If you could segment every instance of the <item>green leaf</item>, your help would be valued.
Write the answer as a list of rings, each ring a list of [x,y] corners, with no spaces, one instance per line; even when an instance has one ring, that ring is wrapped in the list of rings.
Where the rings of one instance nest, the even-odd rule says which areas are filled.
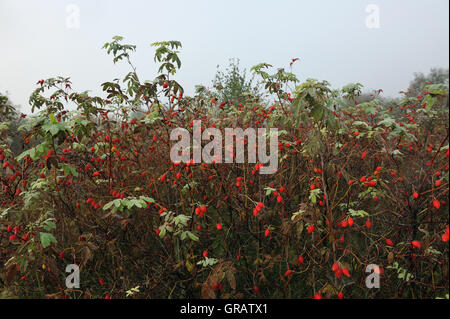
[[[266,192],[266,196],[271,195],[274,190],[275,192],[275,189],[270,187],[267,187],[265,188]]]
[[[317,189],[312,190],[311,189],[309,198],[313,204],[315,204],[317,200],[317,198],[319,195],[321,191],[321,190],[317,188]]]
[[[198,241],[199,239],[199,237],[198,237],[192,233],[188,231],[187,234],[190,239],[194,241]]]
[[[76,168],[71,165],[67,164],[61,164],[61,163],[59,164],[63,170],[65,175],[71,175],[75,177],[78,177],[78,171],[77,173]]]
[[[48,231],[51,231],[52,229],[56,229],[56,225],[53,221],[49,220],[48,220],[44,222],[43,228]]]
[[[108,203],[103,206],[103,210],[107,210],[112,207],[112,206],[114,203],[114,201],[112,201]]]
[[[155,200],[153,198],[145,196],[140,196],[140,200],[141,199],[147,202],[148,203],[155,203]]]
[[[42,232],[40,232],[40,240],[43,247],[43,248],[47,248],[49,246],[53,243],[57,243],[57,241],[55,237],[50,233]]]
[[[369,216],[369,213],[365,212],[367,211],[361,210],[356,210],[358,211],[351,209],[349,209],[348,215],[352,216],[353,217],[365,217]]]

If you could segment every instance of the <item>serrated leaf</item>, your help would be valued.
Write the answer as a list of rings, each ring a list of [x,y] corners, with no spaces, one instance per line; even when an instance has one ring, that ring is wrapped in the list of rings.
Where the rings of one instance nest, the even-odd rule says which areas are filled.
[[[47,248],[49,246],[53,243],[57,243],[57,241],[55,237],[50,233],[42,232],[40,232],[40,240],[43,247],[43,248]]]

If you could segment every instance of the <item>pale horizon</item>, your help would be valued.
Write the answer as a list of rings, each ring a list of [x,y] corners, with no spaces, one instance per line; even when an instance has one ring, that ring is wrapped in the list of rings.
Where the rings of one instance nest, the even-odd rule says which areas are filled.
[[[92,94],[103,96],[100,84],[118,77],[129,71],[128,65],[122,61],[114,65],[111,57],[100,47],[116,35],[124,36],[124,42],[137,45],[137,51],[131,55],[141,79],[152,80],[156,75],[156,65],[153,60],[154,49],[149,44],[156,41],[177,40],[182,42],[181,54],[182,66],[176,78],[184,88],[187,95],[193,95],[195,85],[210,85],[218,65],[225,68],[231,58],[238,58],[242,68],[249,70],[251,66],[264,62],[287,69],[292,58],[299,58],[292,71],[301,79],[312,78],[329,81],[334,89],[352,82],[361,82],[365,92],[382,89],[386,97],[396,97],[400,90],[406,90],[415,72],[428,73],[432,67],[449,68],[449,2],[444,0],[420,1],[319,1],[315,2],[295,1],[209,1],[203,0],[187,1],[171,1],[170,8],[171,15],[157,14],[168,9],[166,2],[146,1],[48,1],[0,0],[0,36],[2,43],[0,54],[0,92],[8,92],[12,103],[20,106],[21,112],[30,113],[28,99],[38,80],[58,76],[70,77],[75,91],[90,90]],[[367,13],[366,8],[370,3],[379,6],[380,27],[371,29],[366,26]],[[66,21],[69,14],[65,10],[70,3],[79,7],[79,28],[69,28]]]

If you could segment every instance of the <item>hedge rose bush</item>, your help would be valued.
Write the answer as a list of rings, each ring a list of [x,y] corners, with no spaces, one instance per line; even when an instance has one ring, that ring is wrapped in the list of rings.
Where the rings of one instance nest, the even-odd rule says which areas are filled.
[[[448,87],[441,85],[428,85],[420,96],[384,103],[377,90],[368,101],[358,102],[362,87],[358,82],[333,91],[326,81],[307,80],[301,84],[293,74],[282,69],[271,74],[271,65],[263,63],[251,68],[264,86],[263,94],[244,94],[235,100],[222,100],[217,88],[198,87],[195,96],[188,98],[174,76],[181,65],[177,51],[182,45],[177,41],[155,43],[155,61],[161,68],[153,81],[141,81],[130,57],[136,46],[123,44],[120,36],[104,46],[115,62],[129,62],[132,71],[123,78],[102,84],[105,98],[74,91],[69,78],[59,77],[39,81],[29,100],[35,114],[28,116],[19,130],[25,149],[20,155],[11,151],[8,122],[2,117],[0,156],[1,164],[0,255],[1,271],[0,290],[3,297],[42,298],[441,298],[448,297],[449,228],[448,197],[449,186]],[[192,131],[193,120],[202,120],[202,129],[214,127],[222,131],[228,127],[278,128],[278,170],[272,174],[259,174],[260,163],[233,164],[175,163],[170,160],[170,131],[179,127]],[[77,264],[80,268],[81,288],[69,289],[65,284],[67,264]],[[379,265],[380,289],[366,288],[366,266]],[[246,139],[237,142],[247,144]]]

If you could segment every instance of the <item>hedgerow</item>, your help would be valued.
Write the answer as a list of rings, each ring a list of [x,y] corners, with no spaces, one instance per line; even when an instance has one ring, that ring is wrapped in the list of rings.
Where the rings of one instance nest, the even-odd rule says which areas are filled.
[[[449,227],[448,200],[449,181],[448,88],[443,85],[428,85],[420,95],[386,103],[380,98],[381,90],[374,92],[369,100],[359,103],[362,86],[358,82],[333,91],[327,81],[307,80],[301,83],[293,73],[280,69],[271,74],[272,66],[263,62],[250,69],[262,84],[263,93],[245,92],[234,100],[224,100],[217,88],[198,87],[194,97],[186,96],[175,76],[182,63],[177,55],[182,43],[175,41],[155,43],[155,62],[161,65],[155,80],[142,82],[129,56],[137,47],[123,44],[120,36],[104,46],[115,62],[128,62],[132,70],[123,78],[101,84],[106,98],[73,91],[70,78],[58,77],[39,81],[29,100],[34,112],[14,134],[6,117],[2,117],[0,150],[2,191],[0,197],[0,290],[3,297],[42,298],[418,298],[448,298]],[[259,174],[260,164],[175,163],[170,160],[170,132],[177,127],[192,129],[193,120],[202,120],[202,129],[214,127],[222,131],[227,127],[278,128],[279,167],[273,174]],[[80,267],[81,285],[77,290],[65,286],[67,264],[76,264]],[[381,288],[369,289],[366,285],[366,266],[379,265]],[[11,134],[21,135],[25,151],[16,155],[11,149]]]

